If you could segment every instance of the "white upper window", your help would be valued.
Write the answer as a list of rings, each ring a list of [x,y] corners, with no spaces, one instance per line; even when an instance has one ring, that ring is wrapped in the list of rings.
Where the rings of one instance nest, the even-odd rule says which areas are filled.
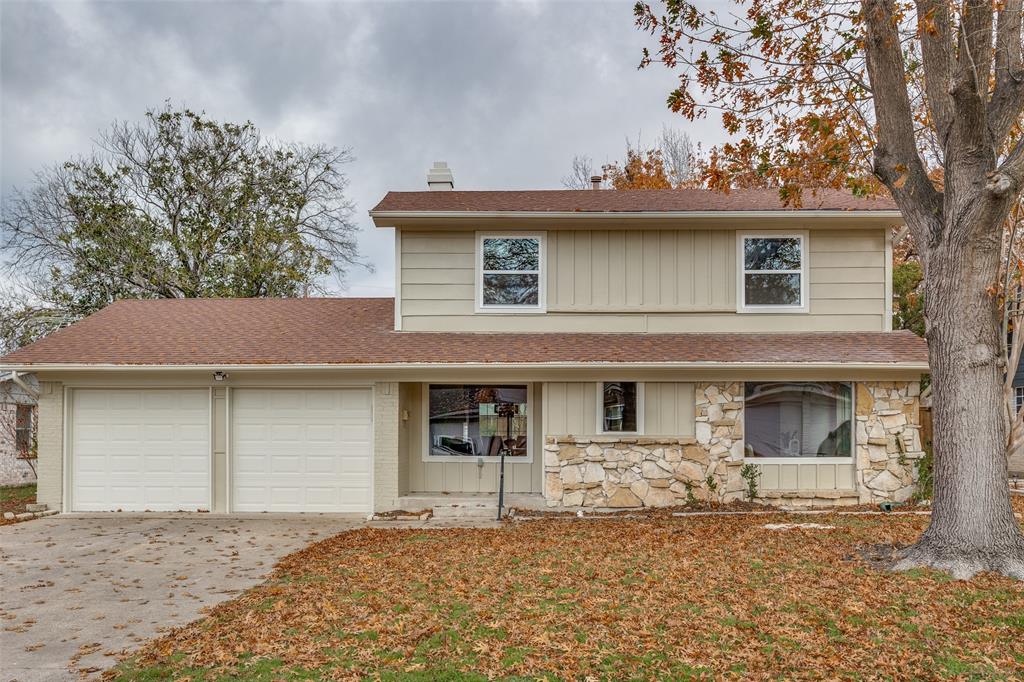
[[[807,232],[791,233],[738,233],[738,311],[743,312],[806,312],[809,308],[807,298]]]
[[[544,234],[515,234],[509,235],[479,234],[477,241],[477,310],[485,312],[542,312],[545,305],[544,276]]]
[[[1024,407],[1024,386],[1018,386],[1014,388],[1015,398],[1015,406],[1018,412]]]

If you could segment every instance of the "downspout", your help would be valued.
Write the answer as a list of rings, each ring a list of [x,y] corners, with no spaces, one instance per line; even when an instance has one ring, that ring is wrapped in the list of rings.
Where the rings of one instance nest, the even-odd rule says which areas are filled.
[[[22,389],[31,397],[35,400],[39,400],[39,392],[28,384],[21,378],[24,374],[16,371],[12,371],[11,376],[11,380]]]

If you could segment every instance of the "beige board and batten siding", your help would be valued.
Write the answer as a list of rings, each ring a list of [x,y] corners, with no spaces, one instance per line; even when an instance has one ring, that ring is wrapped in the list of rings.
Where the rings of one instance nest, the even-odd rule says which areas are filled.
[[[498,491],[499,463],[492,459],[486,459],[481,467],[474,457],[465,461],[431,461],[425,457],[427,442],[424,418],[427,384],[411,383],[401,385],[399,414],[403,423],[399,428],[399,452],[402,462],[398,472],[398,479],[402,494],[417,493],[494,493]],[[516,462],[506,457],[505,472],[505,491],[512,493],[542,493],[543,459],[543,435],[541,426],[543,407],[540,386],[534,385],[532,393],[530,436],[532,443],[532,462]]]
[[[546,382],[543,386],[545,405],[543,422],[545,435],[560,436],[580,436],[597,435],[598,429],[597,382]],[[644,435],[661,436],[693,436],[695,425],[694,384],[681,382],[645,382],[644,386],[643,425]]]
[[[402,329],[408,331],[740,332],[759,331],[883,331],[885,324],[885,231],[881,229],[809,229],[809,269],[810,311],[805,314],[740,314],[736,312],[737,263],[735,230],[551,230],[547,232],[547,313],[530,314],[475,313],[475,232],[404,230],[401,241],[401,299]],[[741,229],[758,229],[755,223]]]
[[[852,490],[854,486],[854,465],[852,457],[850,463],[816,463],[811,457],[807,463],[762,463],[753,458],[746,460],[756,464],[762,473],[758,487],[762,490]]]

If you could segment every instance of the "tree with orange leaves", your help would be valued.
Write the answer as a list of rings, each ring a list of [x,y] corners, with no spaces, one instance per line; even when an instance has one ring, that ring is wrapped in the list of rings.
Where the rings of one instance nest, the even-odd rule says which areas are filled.
[[[660,149],[650,149],[643,151],[630,147],[627,151],[626,159],[621,165],[614,163],[603,166],[604,176],[613,189],[672,189],[673,185],[666,173],[664,158]]]
[[[630,140],[626,139],[626,158],[621,162],[617,161],[602,165],[600,174],[595,174],[591,157],[577,155],[573,160],[571,174],[563,178],[563,185],[571,189],[588,189],[592,187],[591,180],[599,175],[603,183],[617,190],[640,189],[667,189],[694,186],[699,162],[694,146],[687,134],[665,126],[653,147],[642,147],[639,138],[635,146]]]
[[[635,8],[638,26],[659,39],[654,54],[645,51],[642,66],[658,61],[679,74],[679,86],[668,97],[669,108],[693,120],[719,111],[731,141],[710,151],[703,180],[721,191],[755,181],[777,186],[783,199],[798,205],[804,192],[819,187],[846,188],[857,194],[889,192],[902,212],[923,266],[926,328],[933,388],[934,492],[931,523],[918,542],[900,553],[894,568],[934,567],[964,579],[986,570],[1024,579],[1024,538],[1008,499],[1006,451],[1012,429],[1004,404],[1004,378],[1008,370],[1003,325],[1001,264],[1005,262],[1004,226],[1024,190],[1024,51],[1022,47],[1022,0],[733,0],[729,12],[708,11],[686,0],[667,0],[657,10],[642,1]]]

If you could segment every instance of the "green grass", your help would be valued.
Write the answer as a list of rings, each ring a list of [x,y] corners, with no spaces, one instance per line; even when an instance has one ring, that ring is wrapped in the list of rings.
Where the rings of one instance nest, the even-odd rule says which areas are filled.
[[[24,485],[0,487],[0,502],[15,504],[23,504],[35,502],[37,485],[33,483]]]

